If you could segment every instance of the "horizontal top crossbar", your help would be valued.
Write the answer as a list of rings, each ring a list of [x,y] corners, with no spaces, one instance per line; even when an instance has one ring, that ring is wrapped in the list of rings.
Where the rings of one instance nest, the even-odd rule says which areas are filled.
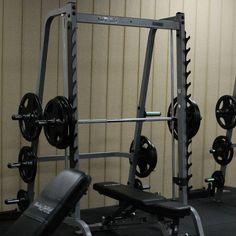
[[[163,29],[178,30],[179,28],[179,22],[178,22],[176,17],[172,17],[158,20],[151,19],[147,19],[128,17],[113,16],[105,15],[101,15],[82,13],[77,13],[77,23],[83,23],[98,24],[109,25],[122,26],[139,27],[144,28]]]

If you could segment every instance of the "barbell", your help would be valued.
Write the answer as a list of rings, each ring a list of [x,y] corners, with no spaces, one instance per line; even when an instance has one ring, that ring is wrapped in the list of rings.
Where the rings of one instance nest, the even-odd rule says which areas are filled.
[[[177,124],[176,109],[177,100],[175,100],[175,111],[173,115],[168,112],[168,116],[164,117],[160,117],[161,113],[159,111],[155,112],[145,112],[144,116],[149,116],[151,117],[131,118],[98,119],[82,119],[75,121],[73,114],[73,110],[68,99],[62,96],[58,96],[50,100],[46,105],[43,113],[43,110],[40,101],[37,95],[32,93],[27,93],[22,97],[18,111],[18,114],[12,116],[12,120],[18,120],[21,132],[24,138],[28,141],[34,141],[39,137],[42,127],[44,127],[45,136],[50,144],[60,149],[64,149],[72,143],[73,139],[73,128],[75,123],[81,124],[101,124],[133,122],[145,122],[164,121],[168,121],[169,128],[172,121],[174,121],[175,133],[175,138],[178,135],[176,131]],[[187,112],[187,121],[195,121],[189,125],[186,126],[193,127],[191,131],[191,137],[195,135],[199,128],[200,124],[200,113],[196,103],[191,102],[190,106],[188,101]]]
[[[80,124],[91,124],[108,123],[117,123],[134,122],[145,122],[162,121],[170,121],[175,119],[176,118],[166,117],[157,117],[155,118],[123,118],[105,119],[82,119],[77,121],[79,125]]]

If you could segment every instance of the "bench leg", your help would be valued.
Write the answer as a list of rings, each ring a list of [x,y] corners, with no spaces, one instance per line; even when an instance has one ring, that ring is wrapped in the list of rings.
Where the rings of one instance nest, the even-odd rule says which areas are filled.
[[[191,211],[191,214],[195,227],[197,235],[198,236],[204,236],[204,233],[202,223],[199,215],[197,211],[192,206],[190,207]]]
[[[178,236],[179,230],[179,218],[175,219],[174,219],[166,221],[164,219],[158,220],[158,224],[163,236]]]
[[[172,230],[171,236],[178,236],[179,228],[179,218],[177,219],[173,219],[173,222],[171,226],[171,232]]]
[[[88,225],[82,220],[77,220],[76,223],[77,221],[77,225],[80,229],[83,234],[83,236],[92,236],[92,234]]]
[[[105,226],[109,225],[115,221],[117,217],[119,217],[126,218],[130,216],[130,214],[134,212],[136,208],[133,207],[129,204],[123,203],[125,204],[121,204],[117,210],[111,215],[106,217],[103,222],[104,227]],[[131,209],[129,209],[127,208],[131,207]],[[125,215],[124,213],[125,211]]]

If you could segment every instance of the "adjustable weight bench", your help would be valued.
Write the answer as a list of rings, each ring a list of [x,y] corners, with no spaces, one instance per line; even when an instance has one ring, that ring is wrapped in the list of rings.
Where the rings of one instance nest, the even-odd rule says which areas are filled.
[[[24,235],[25,236],[42,236],[49,235],[59,226],[62,221],[75,206],[82,196],[86,191],[91,181],[91,177],[78,170],[71,169],[69,170],[65,170],[58,174],[47,186],[41,193],[38,197],[24,212],[5,235],[6,236]],[[90,236],[91,233],[88,227],[85,223],[81,221],[81,226],[86,228],[82,230],[86,236]]]
[[[95,183],[93,186],[94,190],[98,191],[101,194],[110,197],[119,201],[123,204],[124,208],[118,209],[119,210],[106,220],[103,223],[108,224],[126,208],[131,205],[133,210],[139,209],[149,213],[156,216],[160,222],[167,218],[172,221],[170,233],[165,232],[165,235],[170,235],[174,236],[178,235],[179,219],[188,216],[192,213],[198,216],[194,208],[176,201],[166,199],[159,195],[152,193],[143,191],[133,187],[114,182],[105,182],[101,183]],[[195,228],[196,226],[197,235],[204,235],[202,227],[199,219],[194,220]]]

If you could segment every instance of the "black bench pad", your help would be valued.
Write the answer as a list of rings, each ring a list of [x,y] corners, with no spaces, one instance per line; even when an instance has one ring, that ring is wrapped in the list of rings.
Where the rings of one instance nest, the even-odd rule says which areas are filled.
[[[98,191],[99,193],[107,196],[120,201],[130,202],[134,204],[145,205],[143,204],[147,205],[156,203],[157,200],[163,200],[163,197],[157,195],[149,192],[140,191],[140,190],[136,188],[130,187],[129,186],[114,182],[103,182],[101,183],[95,183],[93,186],[94,190]]]
[[[157,202],[154,204],[148,205],[146,209],[147,212],[161,216],[172,218],[181,218],[187,216],[191,214],[191,211],[190,206],[186,205],[184,205],[181,203],[177,201],[171,200],[164,200],[166,201],[161,201]]]
[[[75,169],[71,170],[65,170],[60,173],[49,184],[42,192],[38,197],[20,217],[13,225],[9,231],[7,232],[5,236],[13,236],[17,235],[32,236],[42,236],[49,235],[58,227],[61,222],[68,214],[86,191],[92,179],[84,173]]]
[[[153,193],[141,191],[141,190],[125,185],[119,183],[113,182],[104,182],[100,183],[95,183],[93,186],[94,190],[98,191],[99,193],[117,200],[126,202],[138,208],[150,213],[160,216],[172,218],[188,216],[191,212],[189,206],[184,205],[179,202],[168,200],[161,196]]]

